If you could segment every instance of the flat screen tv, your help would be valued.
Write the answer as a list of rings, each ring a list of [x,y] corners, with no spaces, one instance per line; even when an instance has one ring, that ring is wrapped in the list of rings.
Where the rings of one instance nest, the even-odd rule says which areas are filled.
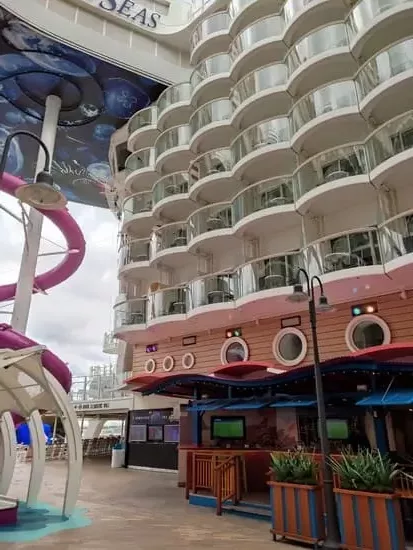
[[[246,437],[246,430],[245,417],[241,416],[213,416],[211,419],[211,440],[244,440]]]
[[[129,442],[146,442],[147,440],[147,426],[145,425],[131,425],[129,429]]]
[[[157,426],[148,426],[148,439],[146,439],[150,442],[162,442],[163,440],[163,428],[162,424]]]
[[[164,428],[164,442],[167,443],[179,443],[180,432],[180,428],[179,424],[171,424],[169,425],[165,425]]]
[[[329,439],[334,440],[345,440],[349,438],[349,425],[348,420],[344,419],[327,419],[327,434]]]

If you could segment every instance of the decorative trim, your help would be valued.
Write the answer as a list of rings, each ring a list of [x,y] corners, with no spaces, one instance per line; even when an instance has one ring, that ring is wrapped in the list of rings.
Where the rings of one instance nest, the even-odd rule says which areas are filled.
[[[248,361],[249,357],[249,348],[247,342],[243,339],[239,337],[232,337],[227,339],[224,343],[221,348],[220,356],[221,360],[221,364],[225,365],[226,364],[231,364],[227,360],[226,355],[229,348],[232,344],[236,343],[240,344],[243,348],[244,352],[244,357],[243,361]]]
[[[153,374],[155,371],[157,366],[156,363],[155,359],[151,358],[145,362],[145,364],[144,369],[146,373],[151,374]]]
[[[192,352],[188,352],[183,355],[181,365],[182,363],[182,368],[186,369],[190,369],[194,367],[196,361],[195,356]]]
[[[285,366],[296,366],[300,364],[305,358],[307,354],[308,345],[306,336],[302,331],[296,328],[292,327],[288,327],[280,330],[276,335],[273,340],[272,347],[272,351],[275,358],[279,363]],[[299,355],[295,359],[291,360],[286,359],[281,355],[279,346],[283,337],[288,334],[292,334],[297,336],[300,340],[302,344],[302,349]]]
[[[173,356],[169,355],[166,355],[163,360],[162,367],[165,372],[169,372],[173,370],[175,365],[175,361]]]
[[[346,328],[345,335],[345,341],[347,346],[350,351],[355,352],[361,351],[361,349],[368,349],[366,348],[358,348],[355,344],[353,338],[354,332],[357,326],[365,321],[379,325],[383,332],[383,340],[382,345],[386,345],[391,343],[391,332],[389,327],[385,320],[378,316],[373,314],[364,314],[353,318],[348,324]]]

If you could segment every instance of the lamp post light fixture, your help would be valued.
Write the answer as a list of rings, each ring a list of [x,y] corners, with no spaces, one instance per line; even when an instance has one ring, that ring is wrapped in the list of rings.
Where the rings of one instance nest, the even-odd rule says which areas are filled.
[[[30,184],[22,185],[17,189],[15,195],[20,201],[25,203],[38,209],[49,210],[54,210],[63,208],[67,202],[66,198],[60,191],[59,187],[54,183],[53,178],[50,172],[51,168],[50,154],[45,144],[37,135],[27,131],[21,130],[8,135],[5,141],[0,162],[0,180],[4,173],[11,144],[14,138],[21,136],[27,136],[36,141],[43,150],[45,155],[45,161],[43,170],[36,175],[34,183]]]
[[[305,269],[299,267],[297,275],[297,282],[293,288],[293,292],[286,300],[295,303],[308,302],[313,349],[314,369],[315,386],[318,414],[319,431],[321,452],[321,460],[326,518],[326,539],[323,545],[323,550],[336,550],[340,548],[341,544],[333,485],[333,474],[331,465],[329,461],[330,449],[327,428],[324,396],[322,378],[320,368],[320,359],[317,332],[317,311],[330,311],[333,309],[325,296],[322,282],[318,276],[310,276]],[[316,305],[314,286],[315,281],[320,289],[320,296]],[[303,275],[307,285],[306,292],[299,281],[300,275]]]

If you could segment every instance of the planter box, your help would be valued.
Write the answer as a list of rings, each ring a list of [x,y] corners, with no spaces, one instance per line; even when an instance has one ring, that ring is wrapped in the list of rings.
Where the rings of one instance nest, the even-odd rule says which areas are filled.
[[[406,549],[401,513],[400,500],[397,495],[391,494],[372,493],[340,489],[335,489],[338,517],[342,543],[342,547],[348,550],[402,550]]]
[[[322,494],[321,487],[317,486],[302,485],[270,481],[268,484],[270,486],[271,498],[272,532],[274,536],[278,535],[293,540],[315,544],[325,538],[323,515]]]

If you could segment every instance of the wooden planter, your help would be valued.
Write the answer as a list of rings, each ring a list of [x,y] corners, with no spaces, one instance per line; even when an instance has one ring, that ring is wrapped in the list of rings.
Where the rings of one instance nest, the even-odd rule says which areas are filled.
[[[342,547],[348,550],[402,550],[406,549],[401,513],[400,500],[398,496],[393,494],[372,493],[340,489],[335,489],[338,517],[342,543]]]
[[[323,516],[322,494],[321,487],[317,486],[302,485],[269,481],[271,496],[272,532],[274,536],[278,535],[293,540],[315,544],[324,539],[325,534]]]

